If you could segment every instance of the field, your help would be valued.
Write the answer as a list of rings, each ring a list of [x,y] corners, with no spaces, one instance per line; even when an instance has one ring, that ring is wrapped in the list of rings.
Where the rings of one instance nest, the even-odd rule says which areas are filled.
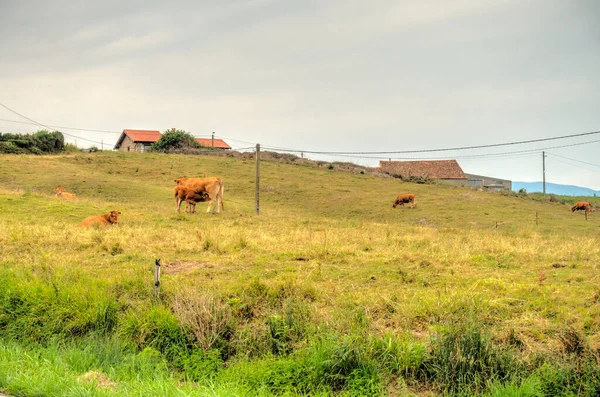
[[[0,156],[0,390],[19,396],[172,396],[375,395],[408,396],[461,395],[512,396],[600,395],[600,213],[571,213],[568,205],[533,197],[483,192],[437,184],[413,184],[371,175],[344,172],[306,162],[263,162],[261,166],[261,216],[254,216],[254,161],[235,158],[111,152],[54,156]],[[225,211],[217,216],[205,213],[206,203],[198,203],[197,214],[176,214],[172,179],[181,176],[222,176],[225,183]],[[81,219],[115,209],[123,213],[118,227],[82,228]],[[417,208],[391,208],[395,195],[412,192],[417,196]],[[161,258],[163,275],[159,300],[153,297],[154,260]],[[80,198],[76,201],[59,200],[51,192],[59,184]]]

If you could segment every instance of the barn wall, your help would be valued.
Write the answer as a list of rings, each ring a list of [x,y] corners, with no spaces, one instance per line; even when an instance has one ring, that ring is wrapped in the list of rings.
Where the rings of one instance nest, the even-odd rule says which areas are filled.
[[[439,179],[441,182],[457,186],[467,186],[468,184],[468,180],[466,179]]]
[[[134,143],[129,136],[125,136],[125,137],[122,142],[120,148],[119,146],[119,151],[125,151],[123,152],[131,151],[135,151],[135,145]],[[128,149],[129,147],[129,151]]]
[[[477,183],[481,183],[484,188],[488,190],[492,190],[496,191],[501,190],[512,190],[512,181],[508,180],[478,175],[471,174],[467,174],[469,181],[469,186],[473,186]]]

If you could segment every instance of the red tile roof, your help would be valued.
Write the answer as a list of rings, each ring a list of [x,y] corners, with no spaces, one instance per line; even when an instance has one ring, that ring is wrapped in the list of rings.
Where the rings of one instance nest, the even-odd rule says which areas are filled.
[[[427,177],[433,179],[468,179],[459,165],[456,160],[436,160],[434,161],[380,161],[380,168],[387,172],[408,177],[413,176]]]
[[[153,143],[159,140],[162,136],[161,132],[156,130],[135,130],[126,129],[122,132],[135,142]]]
[[[226,149],[231,149],[231,147],[221,139],[214,139],[214,146],[215,148]],[[212,138],[196,138],[196,141],[203,146],[208,147],[212,147]]]

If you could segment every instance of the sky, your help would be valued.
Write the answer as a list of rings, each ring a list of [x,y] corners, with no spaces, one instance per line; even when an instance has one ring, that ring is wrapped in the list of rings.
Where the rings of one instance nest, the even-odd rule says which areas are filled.
[[[123,129],[183,129],[197,136],[208,136],[213,132],[237,149],[254,145],[312,151],[359,152],[403,151],[493,144],[600,131],[600,3],[596,0],[360,0],[228,0],[176,1],[138,0],[70,1],[0,0],[0,103],[44,125],[102,130],[106,132],[61,129],[70,141],[87,148],[94,140],[112,148]],[[546,175],[548,181],[600,189],[600,134],[525,145],[435,153],[337,156],[306,154],[309,158],[352,162],[376,167],[379,158],[457,158],[465,172],[523,181],[539,181],[542,175],[542,149],[574,144],[580,145],[547,150]],[[32,132],[40,128],[17,115],[0,106],[0,132]],[[487,155],[529,150],[500,156]]]

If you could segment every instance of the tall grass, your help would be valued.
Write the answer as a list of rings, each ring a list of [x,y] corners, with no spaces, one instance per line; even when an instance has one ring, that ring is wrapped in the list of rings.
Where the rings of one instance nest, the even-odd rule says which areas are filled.
[[[0,388],[19,395],[412,395],[591,395],[598,390],[598,350],[600,339],[597,269],[600,253],[596,215],[585,218],[569,212],[567,206],[437,185],[419,185],[365,175],[339,172],[312,165],[263,164],[263,215],[252,216],[252,163],[239,159],[145,154],[96,153],[46,157],[0,157],[0,286]],[[181,175],[221,175],[225,178],[227,210],[219,216],[174,214],[171,179]],[[118,208],[124,215],[118,227],[87,229],[78,226],[83,217]],[[386,197],[413,191],[421,198],[418,208],[393,210]],[[163,272],[160,300],[153,300],[153,265],[161,257]],[[76,192],[78,201],[60,201],[50,193],[59,184]],[[534,225],[537,210],[541,224]]]

